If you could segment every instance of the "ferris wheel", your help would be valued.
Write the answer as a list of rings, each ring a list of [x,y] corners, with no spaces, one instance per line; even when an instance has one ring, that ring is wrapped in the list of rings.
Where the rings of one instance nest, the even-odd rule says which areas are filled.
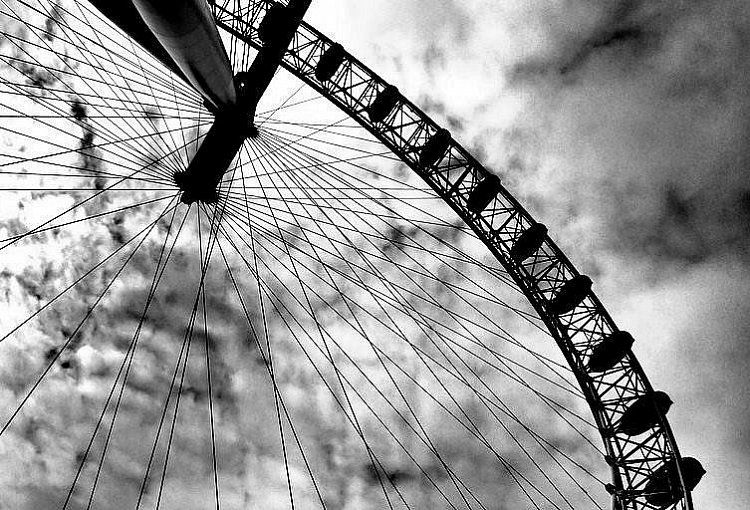
[[[0,0],[0,167],[1,255],[5,313],[0,322],[3,484],[0,508],[273,508],[693,509],[690,494],[705,472],[697,459],[681,456],[667,420],[670,396],[652,387],[632,351],[633,337],[617,327],[592,290],[592,279],[579,273],[546,231],[506,189],[497,173],[485,168],[448,131],[339,44],[303,21],[310,0],[152,1]]]

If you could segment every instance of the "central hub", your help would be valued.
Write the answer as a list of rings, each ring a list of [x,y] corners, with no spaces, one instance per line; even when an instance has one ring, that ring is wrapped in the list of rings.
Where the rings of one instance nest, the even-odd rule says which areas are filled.
[[[253,122],[255,105],[248,93],[251,89],[248,81],[248,73],[239,73],[235,78],[238,100],[237,106],[229,111],[218,111],[215,115],[215,120],[186,170],[175,173],[174,180],[182,192],[181,202],[191,204],[195,202],[212,203],[218,200],[217,187],[247,138],[257,137],[258,131]]]
[[[181,202],[189,205],[195,202],[212,203],[218,200],[218,188],[219,184],[248,137],[252,138],[258,135],[258,131],[254,124],[254,120],[257,104],[267,89],[277,70],[303,16],[310,4],[310,0],[292,0],[285,6],[276,3],[268,12],[258,30],[258,35],[263,44],[248,71],[239,73],[233,78],[238,102],[233,106],[215,111],[215,120],[186,170],[175,174],[174,181],[182,192]]]

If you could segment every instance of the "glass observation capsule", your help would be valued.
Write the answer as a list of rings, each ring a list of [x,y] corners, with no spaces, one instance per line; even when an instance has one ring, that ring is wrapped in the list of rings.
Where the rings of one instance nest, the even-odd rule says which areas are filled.
[[[604,372],[611,369],[621,361],[632,347],[634,340],[630,333],[623,331],[616,331],[605,337],[593,350],[588,360],[587,367],[590,372]]]
[[[288,16],[287,8],[280,4],[275,3],[268,10],[265,16],[258,27],[258,37],[265,46],[270,43],[283,31],[287,24]]]
[[[663,464],[653,472],[644,488],[645,499],[647,503],[661,508],[669,506],[679,501],[682,496],[680,477],[680,473],[677,468],[677,463],[675,459],[671,459]],[[700,481],[706,471],[697,459],[690,457],[683,457],[679,464],[683,480],[688,491],[692,491]]]
[[[661,416],[665,415],[668,411],[672,404],[670,397],[665,393],[657,390],[656,392],[644,394],[635,401],[623,414],[616,428],[616,432],[630,436],[635,436],[643,433],[657,425]]]
[[[345,50],[341,44],[335,43],[324,52],[317,64],[315,71],[315,75],[316,79],[322,82],[330,81],[335,75],[343,63],[345,55]]]
[[[527,259],[537,252],[541,247],[547,235],[548,231],[547,227],[543,224],[539,223],[535,223],[523,232],[510,250],[510,257],[515,261],[520,263]]]
[[[371,121],[375,123],[378,122],[382,122],[395,107],[398,101],[399,95],[398,89],[395,86],[389,85],[380,92],[368,108],[368,114]]]
[[[500,190],[501,185],[500,178],[495,175],[488,175],[486,178],[479,182],[469,195],[467,201],[467,208],[475,214],[481,213],[491,202],[496,196]]]
[[[560,289],[549,304],[549,309],[553,314],[558,315],[570,312],[576,308],[585,298],[591,290],[592,282],[588,276],[582,275],[578,275],[567,281]]]
[[[419,163],[420,167],[425,168],[433,166],[444,156],[450,145],[451,137],[450,132],[445,129],[440,129],[430,137],[421,150],[419,158]]]

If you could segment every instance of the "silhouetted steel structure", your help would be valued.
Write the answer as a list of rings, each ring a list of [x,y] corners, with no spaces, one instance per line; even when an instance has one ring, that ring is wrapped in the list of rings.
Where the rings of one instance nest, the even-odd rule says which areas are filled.
[[[343,48],[301,20],[310,0],[294,0],[290,6],[267,0],[258,0],[235,10],[236,2],[209,2],[216,26],[260,51],[252,66],[233,76],[223,71],[213,74],[213,84],[204,76],[228,65],[219,40],[199,26],[180,43],[181,32],[169,26],[169,10],[148,8],[160,3],[143,0],[125,1],[116,7],[99,0],[91,2],[178,75],[202,93],[216,120],[186,171],[175,175],[185,203],[217,201],[222,193],[216,188],[246,138],[257,133],[253,120],[257,103],[280,64],[355,120],[414,171],[435,191],[482,241],[522,291],[557,342],[588,403],[604,443],[613,481],[607,485],[617,510],[693,509],[690,493],[704,472],[697,460],[681,457],[665,415],[672,402],[665,393],[654,391],[632,351],[633,338],[618,329],[594,293],[590,278],[580,274],[548,235],[546,226],[536,222],[505,188],[498,177],[486,169],[433,120]],[[189,0],[194,9],[186,11],[196,23],[210,22],[202,0]],[[214,41],[206,61],[192,45],[194,35]],[[151,19],[150,28],[161,37],[144,30],[136,16],[138,12]]]
[[[693,509],[690,492],[701,478],[703,468],[693,459],[683,463],[665,414],[664,394],[653,390],[639,363],[630,350],[633,338],[619,330],[591,288],[591,280],[580,274],[546,232],[502,185],[497,177],[486,169],[427,115],[376,74],[334,42],[306,23],[301,22],[280,64],[338,106],[377,138],[430,185],[471,228],[513,278],[547,326],[569,364],[592,411],[607,451],[606,461],[612,468],[612,483],[606,487],[612,493],[615,510],[634,510],[672,508]],[[278,3],[262,0],[239,12],[232,11],[227,2],[211,2],[217,25],[253,47],[260,49],[265,45],[259,30],[267,16],[277,16]]]

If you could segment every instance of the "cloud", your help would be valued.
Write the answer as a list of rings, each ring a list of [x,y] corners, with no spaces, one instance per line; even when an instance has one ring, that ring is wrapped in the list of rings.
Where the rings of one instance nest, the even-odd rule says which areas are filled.
[[[510,89],[522,89],[533,97],[518,129],[532,137],[542,155],[509,169],[509,177],[524,193],[545,204],[542,208],[564,228],[581,220],[593,227],[598,248],[629,252],[659,260],[699,261],[724,250],[746,250],[748,237],[748,148],[748,64],[744,56],[748,8],[727,2],[716,4],[698,4],[692,9],[676,10],[668,6],[633,9],[618,24],[627,23],[630,36],[620,35],[620,25],[605,24],[582,39],[577,33],[570,36],[571,51],[523,60],[511,68]]]
[[[103,156],[98,148],[97,131],[96,127],[90,120],[88,114],[88,107],[77,98],[71,100],[70,109],[70,114],[80,127],[82,131],[78,146],[79,158],[78,168],[86,175],[92,176],[95,189],[100,190],[104,189],[107,183],[102,174],[102,160]]]
[[[48,16],[45,21],[45,32],[43,36],[48,42],[52,42],[56,38],[60,23],[64,20],[63,12],[61,8],[62,0],[58,0],[51,8],[48,12]]]

